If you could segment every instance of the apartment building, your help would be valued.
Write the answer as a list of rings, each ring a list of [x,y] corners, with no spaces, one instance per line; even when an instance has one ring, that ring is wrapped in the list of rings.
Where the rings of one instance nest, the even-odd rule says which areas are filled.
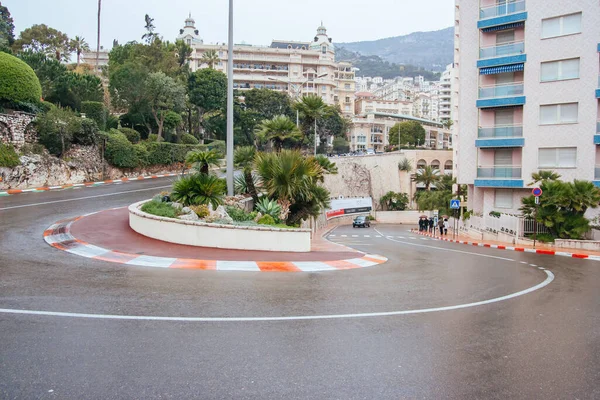
[[[458,71],[458,109],[461,113],[455,116],[456,159],[459,184],[468,184],[469,208],[485,214],[492,210],[517,214],[522,197],[531,193],[531,174],[540,170],[556,171],[565,180],[581,179],[600,183],[600,168],[600,148],[599,99],[600,5],[598,1],[574,0],[569,2],[537,0],[506,1],[502,0],[456,0],[455,65]]]
[[[235,45],[233,54],[234,88],[238,90],[246,90],[254,88],[266,88],[278,91],[287,91],[293,99],[308,94],[320,95],[327,104],[340,106],[344,114],[352,115],[354,111],[355,73],[350,63],[343,62],[339,63],[335,61],[335,47],[325,28],[322,24],[311,42],[274,40],[270,46]],[[227,74],[228,50],[226,43],[214,44],[204,44],[193,18],[189,16],[185,21],[185,25],[180,31],[178,37],[192,47],[193,51],[189,64],[192,71],[209,66],[202,62],[203,53],[213,49],[217,54],[219,59],[214,68]]]
[[[440,122],[447,121],[452,119],[452,86],[453,64],[449,64],[446,68],[444,72],[442,73],[439,84],[439,106],[438,113]]]
[[[358,92],[354,95],[356,96],[354,115],[363,116],[375,112],[393,114],[400,114],[410,116],[412,116],[412,103],[407,101],[389,100],[378,98],[373,94],[369,92]]]

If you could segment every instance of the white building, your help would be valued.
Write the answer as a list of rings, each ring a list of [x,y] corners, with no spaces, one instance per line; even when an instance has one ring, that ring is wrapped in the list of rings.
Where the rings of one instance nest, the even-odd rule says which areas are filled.
[[[455,116],[456,156],[459,183],[468,185],[468,208],[485,215],[491,211],[518,213],[522,197],[531,193],[531,174],[540,170],[555,171],[565,180],[579,179],[600,182],[599,169],[593,167],[600,164],[599,97],[600,5],[598,1],[582,0],[567,1],[527,0],[504,2],[492,0],[471,1],[456,0],[456,33],[455,65],[458,70],[458,103],[460,114]]]
[[[449,64],[446,68],[444,72],[442,73],[439,84],[439,121],[447,121],[452,119],[452,92],[453,64]]]

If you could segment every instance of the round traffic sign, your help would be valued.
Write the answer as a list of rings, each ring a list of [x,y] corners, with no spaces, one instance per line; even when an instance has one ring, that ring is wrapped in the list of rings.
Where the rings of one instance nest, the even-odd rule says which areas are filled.
[[[542,194],[543,193],[541,188],[534,188],[532,191],[533,196],[538,197],[540,197]]]

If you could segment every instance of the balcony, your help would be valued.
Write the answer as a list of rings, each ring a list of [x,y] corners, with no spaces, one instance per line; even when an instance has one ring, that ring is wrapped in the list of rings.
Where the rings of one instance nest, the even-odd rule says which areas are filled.
[[[524,95],[524,86],[522,82],[514,83],[480,87],[479,90],[479,99],[475,105],[479,108],[485,108],[509,106],[525,105],[526,99]]]
[[[506,26],[506,29],[513,27],[512,24],[521,23],[527,20],[526,3],[524,0],[522,1],[511,2],[507,1],[503,3],[480,8],[480,19],[478,22],[478,28],[485,30],[492,28],[501,29]]]
[[[598,77],[598,89],[596,89],[595,93],[595,97],[600,99],[600,74]]]
[[[593,182],[595,186],[600,187],[600,166],[596,164],[595,169],[594,180]]]
[[[524,51],[524,41],[516,42],[480,48],[479,60],[477,62],[477,67],[480,68],[514,64],[518,64],[526,62],[526,55]]]
[[[521,166],[502,165],[504,166],[478,167],[477,172],[477,178],[473,184],[477,187],[518,188],[523,187],[524,183],[522,176],[522,170]]]
[[[524,147],[523,128],[521,125],[514,125],[510,126],[480,127],[478,131],[478,138],[475,145],[479,148],[501,148]]]
[[[600,121],[597,121],[596,132],[596,133],[594,136],[594,144],[599,145],[600,145]]]

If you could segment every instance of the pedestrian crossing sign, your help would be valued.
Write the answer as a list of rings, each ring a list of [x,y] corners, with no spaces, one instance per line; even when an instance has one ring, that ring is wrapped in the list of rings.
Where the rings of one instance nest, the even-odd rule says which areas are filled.
[[[460,200],[456,199],[452,199],[454,200],[450,200],[450,208],[453,209],[460,209]]]

